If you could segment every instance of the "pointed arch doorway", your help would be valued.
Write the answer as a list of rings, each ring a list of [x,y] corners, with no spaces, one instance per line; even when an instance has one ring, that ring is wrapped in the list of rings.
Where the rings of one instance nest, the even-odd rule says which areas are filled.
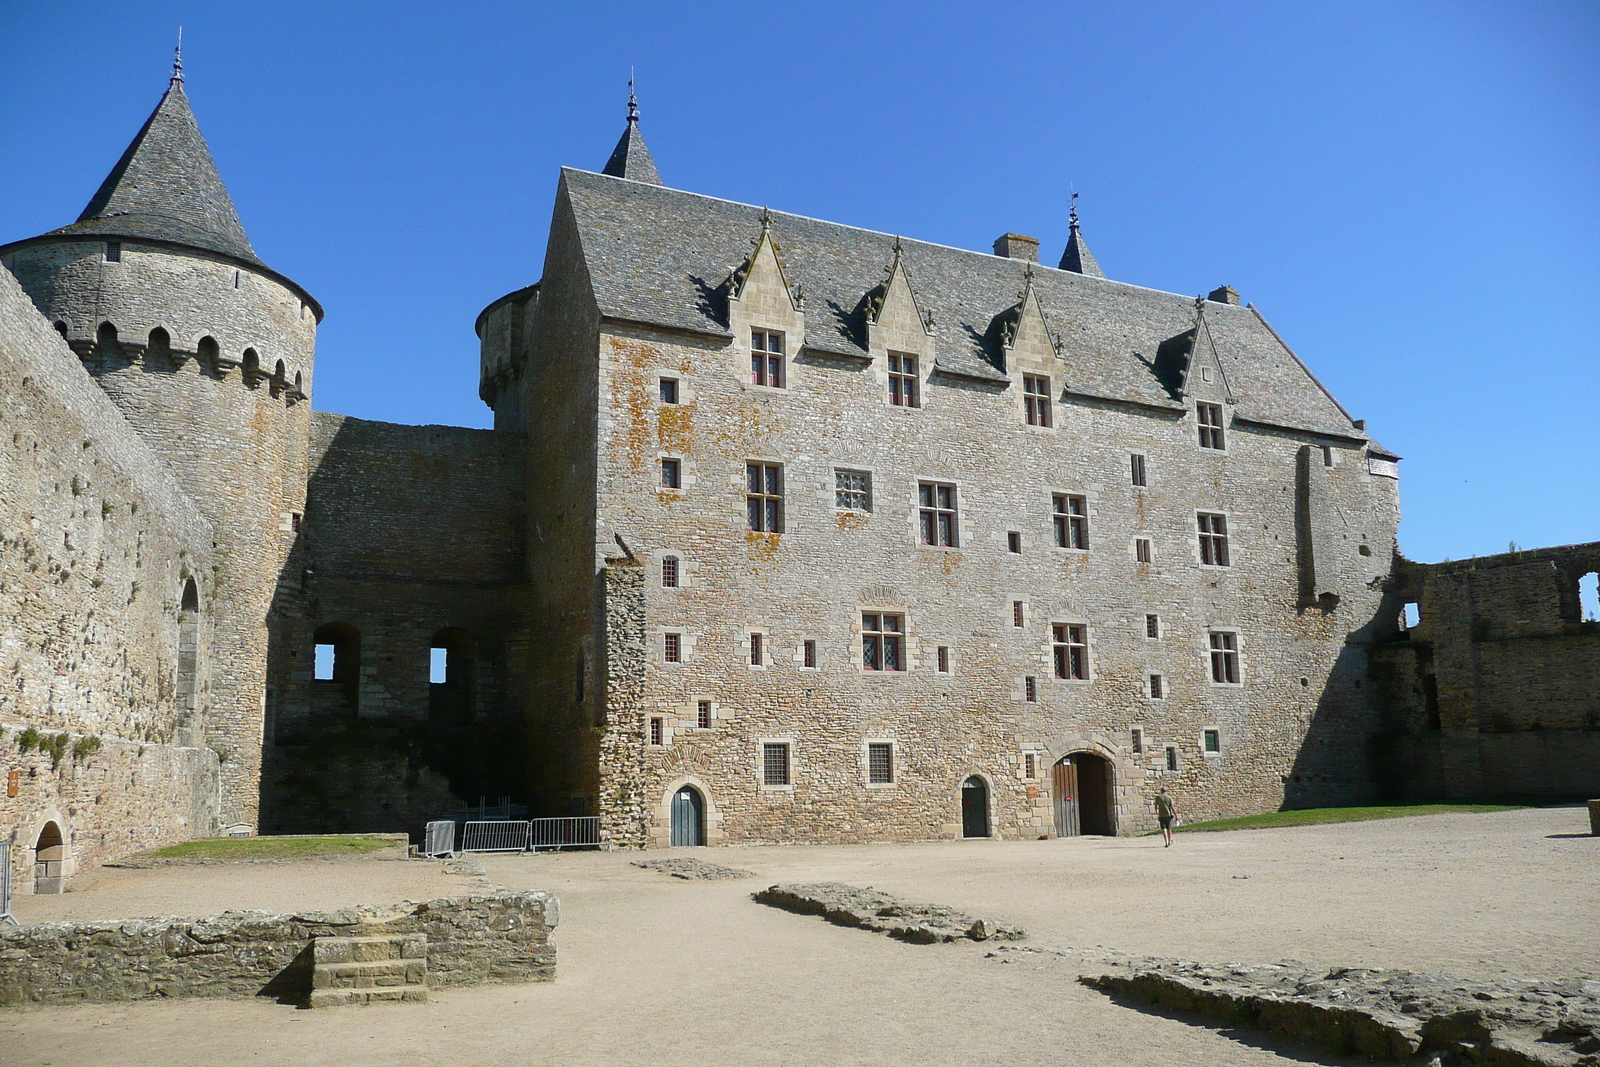
[[[698,790],[691,786],[685,785],[677,790],[672,799],[670,841],[671,846],[703,846],[705,842],[705,811],[704,798]]]
[[[1086,835],[1115,836],[1112,798],[1115,774],[1109,761],[1093,753],[1081,752],[1063,758],[1055,764],[1053,772],[1053,800],[1057,836],[1064,837]]]

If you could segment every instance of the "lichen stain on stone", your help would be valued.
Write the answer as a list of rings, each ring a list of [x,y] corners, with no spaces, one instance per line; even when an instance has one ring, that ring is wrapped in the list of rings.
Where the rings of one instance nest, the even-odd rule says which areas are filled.
[[[749,553],[749,558],[752,563],[757,563],[769,561],[775,557],[781,545],[781,533],[766,533],[750,530],[746,530],[745,538]]]
[[[660,409],[658,415],[658,439],[662,450],[680,454],[686,454],[692,451],[694,436],[693,418],[696,406],[692,404],[668,405],[664,404]]]
[[[865,527],[870,524],[870,516],[862,513],[851,511],[839,511],[836,515],[836,522],[839,530],[844,531]]]
[[[649,367],[655,359],[655,350],[647,344],[632,342],[614,336],[609,339],[613,349],[612,403],[619,425],[618,437],[624,459],[635,473],[643,473],[654,459],[650,421],[651,400]]]

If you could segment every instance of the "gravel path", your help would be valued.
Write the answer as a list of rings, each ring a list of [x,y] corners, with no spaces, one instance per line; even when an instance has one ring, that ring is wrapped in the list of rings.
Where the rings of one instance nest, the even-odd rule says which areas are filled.
[[[484,857],[489,877],[509,889],[547,888],[562,897],[558,978],[553,984],[439,992],[429,1004],[304,1012],[256,1001],[195,1001],[13,1010],[0,1015],[0,1064],[139,1065],[167,1061],[180,1034],[185,1064],[499,1065],[975,1064],[1010,1063],[1161,1065],[1356,1064],[1291,1042],[1131,1010],[1077,984],[1071,955],[1023,954],[1004,964],[983,944],[910,945],[754,904],[750,891],[775,882],[839,881],[993,917],[1028,928],[1031,943],[1221,961],[1268,962],[1292,956],[1314,966],[1405,967],[1483,977],[1600,975],[1600,838],[1587,837],[1585,812],[1569,808],[1180,836],[1169,850],[1157,838],[697,850],[692,855],[755,871],[751,881],[683,881],[632,866],[636,853]],[[225,878],[207,891],[240,900],[291,891],[289,885],[238,887]],[[235,877],[256,882],[271,876],[240,866]],[[100,900],[117,905],[125,894],[107,890]],[[174,872],[121,872],[172,878]]]

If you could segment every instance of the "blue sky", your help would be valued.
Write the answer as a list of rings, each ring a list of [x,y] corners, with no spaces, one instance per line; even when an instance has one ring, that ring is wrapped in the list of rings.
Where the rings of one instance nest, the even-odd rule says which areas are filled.
[[[559,165],[600,168],[622,129],[629,65],[638,70],[644,133],[668,185],[977,250],[1008,229],[1038,236],[1051,263],[1064,245],[1069,188],[1078,189],[1086,236],[1110,277],[1192,295],[1229,283],[1260,308],[1346,406],[1404,460],[1402,550],[1423,561],[1600,538],[1600,5],[1586,2],[1444,3],[807,4],[251,3],[0,3],[0,57],[8,74],[0,123],[0,241],[30,236],[73,220],[161,95],[176,26],[183,24],[189,95],[258,253],[324,302],[314,402],[319,409],[399,422],[489,425],[476,391],[475,315],[490,300],[538,279]]]

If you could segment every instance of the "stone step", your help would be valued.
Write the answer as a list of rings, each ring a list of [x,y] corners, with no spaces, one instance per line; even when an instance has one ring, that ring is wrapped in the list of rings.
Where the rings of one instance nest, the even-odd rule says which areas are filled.
[[[424,1002],[428,1000],[428,987],[423,984],[406,985],[375,988],[352,988],[314,989],[310,996],[310,1007],[315,1008],[330,1007],[378,1002]]]
[[[426,958],[426,934],[414,933],[410,934],[372,937],[317,937],[313,943],[313,961],[316,965],[360,962],[373,962],[385,960]]]
[[[363,989],[426,984],[427,970],[425,959],[402,959],[364,962],[317,964],[313,969],[313,989]]]

